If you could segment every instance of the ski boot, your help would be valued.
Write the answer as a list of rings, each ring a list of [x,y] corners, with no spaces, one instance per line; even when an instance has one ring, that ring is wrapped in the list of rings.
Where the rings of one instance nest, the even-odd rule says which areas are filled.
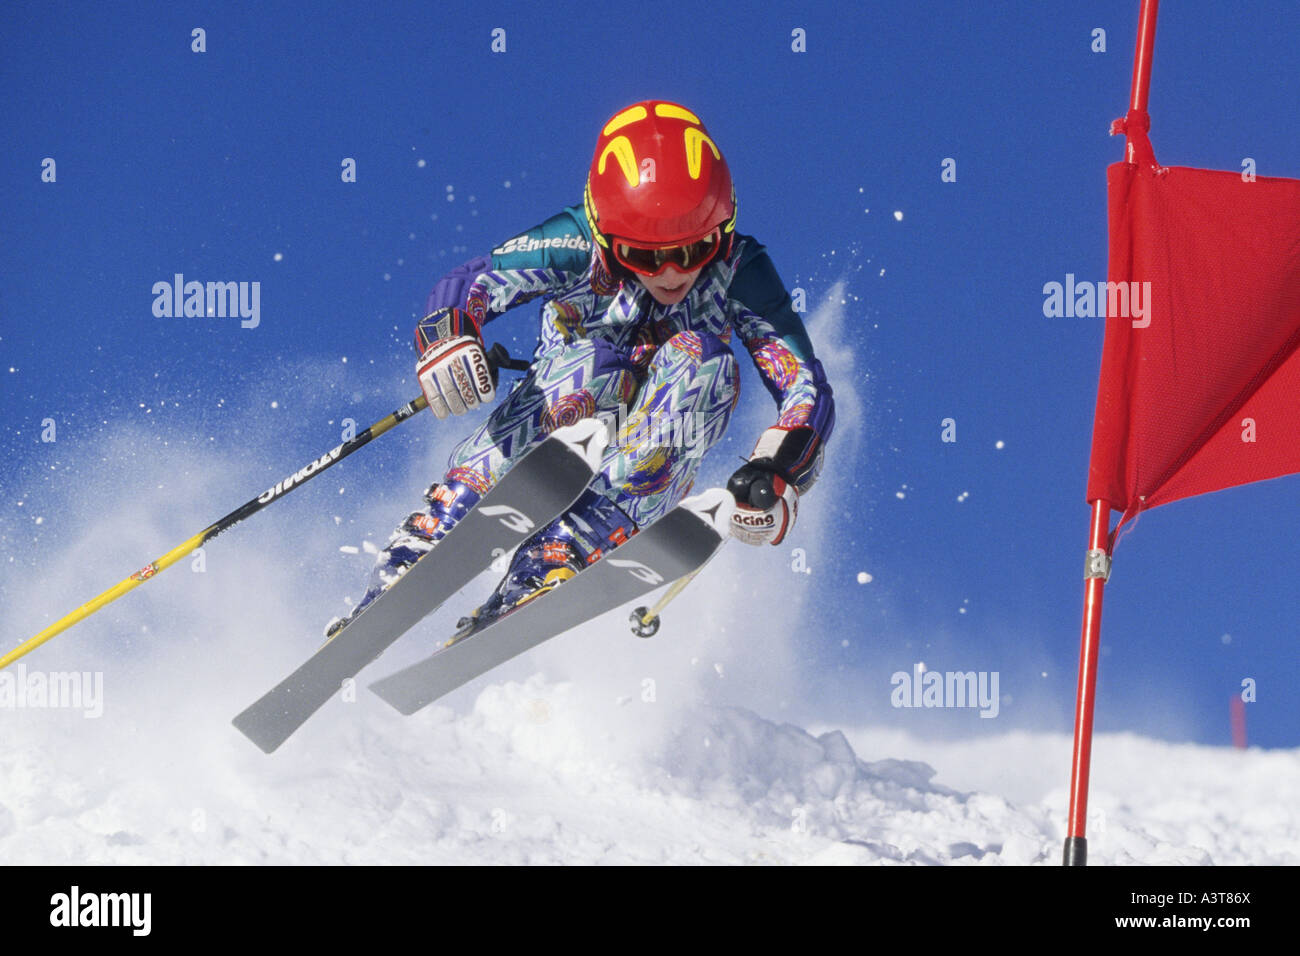
[[[431,485],[424,496],[428,504],[424,510],[411,513],[394,532],[384,550],[380,552],[372,569],[363,598],[346,616],[331,620],[324,631],[327,642],[334,637],[422,557],[430,551],[479,500],[482,493],[456,478],[453,470],[444,482]],[[482,479],[476,474],[471,477],[476,486],[482,486]]]
[[[636,525],[618,506],[602,495],[587,489],[569,511],[519,545],[506,575],[486,602],[468,616],[460,619],[457,632],[448,645],[468,637],[557,587],[597,560],[607,551],[621,544],[637,531]]]

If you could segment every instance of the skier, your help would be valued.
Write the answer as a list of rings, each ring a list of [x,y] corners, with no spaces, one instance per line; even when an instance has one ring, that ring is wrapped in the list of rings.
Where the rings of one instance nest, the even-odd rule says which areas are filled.
[[[599,135],[581,206],[573,206],[447,274],[433,289],[416,330],[417,375],[428,405],[440,420],[492,402],[496,387],[482,335],[484,325],[515,306],[544,296],[539,340],[527,373],[475,431],[453,451],[444,479],[427,489],[424,507],[408,516],[379,555],[363,598],[347,617],[331,622],[325,633],[332,637],[442,538],[516,461],[554,429],[596,415],[615,428],[599,473],[569,511],[522,543],[491,598],[463,623],[462,637],[561,583],[673,508],[688,494],[705,452],[723,436],[739,394],[738,368],[730,343],[738,335],[779,407],[778,417],[727,484],[737,502],[731,534],[750,544],[780,544],[795,521],[798,499],[816,480],[834,420],[832,393],[797,313],[763,246],[736,231],[736,203],[730,172],[721,152],[697,116],[679,104],[651,99],[614,114]]]

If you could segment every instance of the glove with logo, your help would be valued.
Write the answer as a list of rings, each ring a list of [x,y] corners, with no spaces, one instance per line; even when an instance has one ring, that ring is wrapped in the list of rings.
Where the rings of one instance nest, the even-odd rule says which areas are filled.
[[[430,408],[440,420],[452,415],[460,415],[492,400],[495,395],[495,378],[489,365],[479,329],[469,314],[457,308],[444,308],[431,313],[418,323],[415,338],[417,351],[420,355],[416,368],[417,378]]]
[[[794,523],[797,515],[798,492],[776,469],[771,458],[751,459],[734,473],[728,483],[728,489],[736,499],[737,505],[731,519],[731,535],[750,545],[780,544]]]

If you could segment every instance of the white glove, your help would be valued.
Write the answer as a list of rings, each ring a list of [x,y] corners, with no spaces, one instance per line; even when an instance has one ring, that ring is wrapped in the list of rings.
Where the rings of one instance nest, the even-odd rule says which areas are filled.
[[[495,387],[481,340],[470,334],[435,341],[417,360],[416,372],[421,388],[430,408],[440,420],[450,415],[460,415],[492,400],[495,395]]]

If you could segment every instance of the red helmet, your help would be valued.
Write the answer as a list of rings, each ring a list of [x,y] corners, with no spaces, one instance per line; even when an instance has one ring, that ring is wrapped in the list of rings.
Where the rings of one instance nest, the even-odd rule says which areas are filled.
[[[622,109],[605,124],[599,137],[585,189],[585,210],[602,263],[614,275],[622,272],[615,251],[615,241],[646,249],[682,246],[707,240],[717,230],[716,250],[727,256],[733,240],[736,215],[735,193],[726,160],[697,116],[685,108],[672,102],[649,100]],[[634,267],[635,271],[652,274],[652,270]]]

